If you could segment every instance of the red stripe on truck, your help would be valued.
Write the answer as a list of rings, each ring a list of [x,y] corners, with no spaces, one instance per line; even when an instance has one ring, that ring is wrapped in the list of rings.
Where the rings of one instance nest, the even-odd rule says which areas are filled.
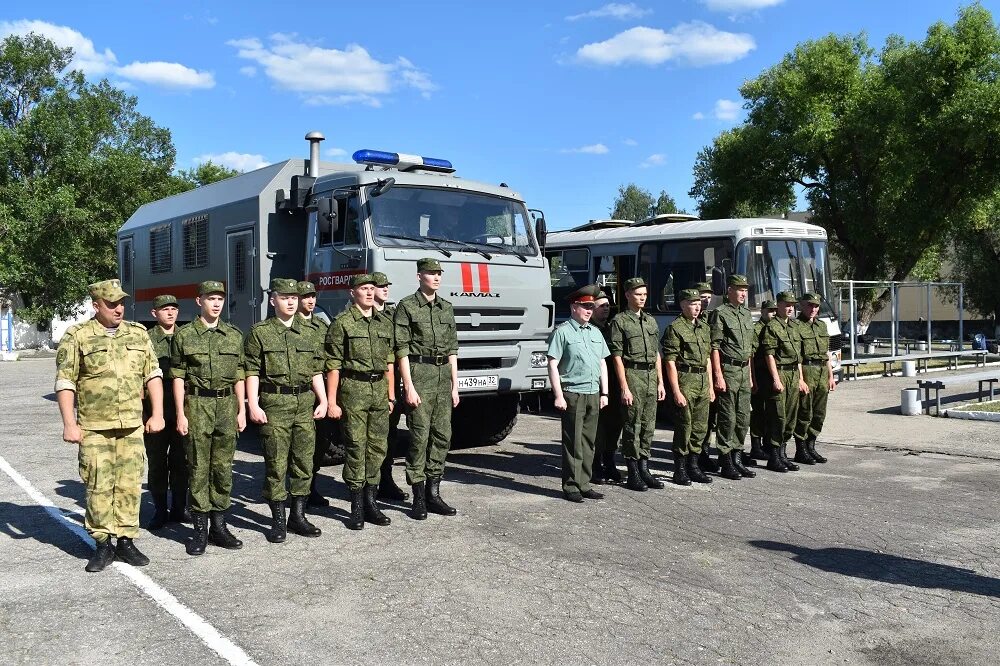
[[[461,263],[462,286],[463,284],[462,291],[466,293],[472,292],[474,288],[473,281],[471,264],[467,263]]]
[[[478,264],[479,288],[480,293],[489,293],[490,289],[489,266],[486,264]]]
[[[152,288],[135,289],[133,296],[134,302],[151,302],[158,296],[167,294],[172,295],[179,300],[183,300],[192,299],[198,296],[199,283],[194,283],[190,284],[176,285],[162,287]]]

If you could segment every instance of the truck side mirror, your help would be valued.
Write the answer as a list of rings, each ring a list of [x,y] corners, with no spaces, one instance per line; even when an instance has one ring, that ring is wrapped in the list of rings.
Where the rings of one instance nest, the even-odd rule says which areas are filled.
[[[535,230],[536,238],[540,249],[544,250],[547,232],[546,225],[544,218],[540,216],[536,219]]]
[[[717,266],[712,268],[712,289],[715,295],[722,295],[726,294],[727,288],[727,277],[725,268],[721,268]]]
[[[331,234],[336,233],[339,227],[339,221],[337,213],[337,206],[333,199],[328,197],[322,198],[316,200],[316,212],[321,224],[329,224]]]

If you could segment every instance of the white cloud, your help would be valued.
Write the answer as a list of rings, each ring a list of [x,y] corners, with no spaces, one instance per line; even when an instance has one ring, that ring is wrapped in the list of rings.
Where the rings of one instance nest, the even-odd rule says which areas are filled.
[[[345,149],[336,147],[331,147],[324,150],[324,154],[328,157],[335,158],[346,156],[349,152]]]
[[[716,119],[723,121],[733,121],[738,118],[741,110],[740,104],[734,101],[726,99],[718,99],[715,104],[713,114]]]
[[[299,93],[308,105],[339,105],[359,103],[379,107],[382,97],[399,87],[413,88],[426,98],[437,88],[427,73],[419,69],[406,58],[400,57],[393,63],[382,62],[371,56],[367,50],[357,44],[350,44],[342,50],[322,47],[297,40],[297,36],[278,33],[270,36],[267,44],[256,38],[230,40],[227,44],[237,49],[238,57],[256,63],[279,88]]]
[[[565,17],[567,21],[576,21],[581,19],[596,18],[612,18],[622,20],[636,19],[653,13],[650,9],[641,8],[634,3],[616,3],[612,2],[604,5],[602,7],[579,14],[569,16]]]
[[[257,70],[254,66],[244,66],[239,69],[239,72],[245,76],[252,77],[256,76]]]
[[[784,2],[784,0],[701,0],[702,4],[708,9],[712,11],[725,12],[749,12],[776,6]]]
[[[193,162],[198,164],[210,161],[218,165],[220,165],[243,172],[255,170],[271,164],[261,155],[257,154],[238,153],[233,151],[228,152],[216,154],[204,154],[194,158]]]
[[[627,138],[622,141],[622,143],[627,146],[633,147],[638,145],[637,141],[631,138]]]
[[[699,111],[700,112],[696,112],[692,115],[692,119],[695,120],[699,121],[704,119],[705,118],[705,114],[704,113]]]
[[[731,63],[745,56],[757,46],[750,34],[721,31],[703,21],[680,24],[669,31],[641,26],[624,31],[605,41],[585,45],[576,52],[578,61],[592,64],[613,66],[631,63],[658,65],[668,61],[677,61],[696,66]]]
[[[148,84],[171,88],[198,89],[211,88],[215,86],[214,76],[208,72],[201,72],[177,63],[154,61],[152,62],[134,62],[116,70],[117,75],[127,79],[137,80]]]
[[[666,155],[657,153],[659,154],[653,154],[648,157],[640,164],[640,168],[647,168],[660,166],[666,163]]]
[[[560,150],[561,153],[588,154],[592,154],[597,155],[609,153],[608,147],[602,143],[597,143],[595,144],[587,145],[575,148],[565,149]]]

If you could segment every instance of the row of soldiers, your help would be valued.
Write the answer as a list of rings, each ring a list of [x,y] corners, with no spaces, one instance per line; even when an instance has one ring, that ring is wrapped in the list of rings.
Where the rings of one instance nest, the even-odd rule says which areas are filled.
[[[156,508],[149,528],[156,529],[171,521],[191,521],[195,529],[185,548],[190,555],[204,554],[208,542],[235,551],[243,544],[228,528],[236,437],[250,421],[259,425],[265,464],[263,495],[271,510],[271,526],[265,537],[272,543],[285,542],[288,531],[310,538],[322,534],[306,517],[306,503],[329,503],[316,490],[315,477],[324,450],[316,448],[316,421],[327,418],[339,422],[347,453],[342,476],[351,493],[350,529],[391,523],[375,503],[378,491],[397,499],[409,498],[392,480],[391,459],[386,462],[390,436],[405,410],[411,441],[406,458],[406,477],[413,490],[412,517],[423,521],[429,512],[453,516],[457,512],[440,497],[440,484],[451,439],[451,410],[458,404],[456,327],[452,305],[437,295],[443,269],[435,258],[417,261],[418,290],[391,307],[387,303],[390,283],[383,273],[352,275],[350,304],[329,324],[315,315],[316,289],[311,282],[277,278],[269,286],[274,316],[254,325],[247,334],[221,319],[225,298],[225,285],[217,281],[201,282],[195,302],[200,314],[190,323],[177,328],[178,300],[167,293],[154,298],[154,329],[123,321],[125,293],[116,279],[90,285],[96,317],[67,331],[58,350],[56,392],[64,427],[63,440],[79,445],[80,472],[88,490],[85,526],[98,545],[86,571],[102,571],[115,557],[139,567],[150,561],[135,547],[143,466],[148,454],[150,491]],[[396,399],[402,389],[405,409]]]
[[[828,395],[836,387],[828,352],[829,336],[824,323],[817,318],[821,297],[811,292],[798,297],[788,290],[763,303],[760,319],[755,323],[747,306],[748,283],[744,275],[729,276],[725,302],[709,313],[712,287],[703,283],[679,292],[681,314],[661,335],[656,320],[645,311],[649,291],[642,277],[625,281],[626,308],[612,318],[609,298],[597,285],[586,286],[570,296],[572,318],[555,330],[549,344],[550,372],[557,408],[563,411],[564,496],[571,501],[602,498],[590,485],[622,480],[614,459],[619,437],[627,469],[626,487],[639,492],[664,486],[648,467],[658,404],[668,398],[674,423],[674,484],[711,483],[707,470],[732,480],[754,477],[755,459],[766,460],[768,469],[779,472],[796,471],[799,463],[808,465],[827,462],[815,447],[824,422]],[[714,461],[708,453],[713,428],[719,456]],[[793,438],[796,446],[794,460],[788,458],[786,446]],[[751,454],[743,451],[748,430],[751,435]],[[590,323],[604,336],[589,335]],[[591,395],[591,406],[581,395]]]

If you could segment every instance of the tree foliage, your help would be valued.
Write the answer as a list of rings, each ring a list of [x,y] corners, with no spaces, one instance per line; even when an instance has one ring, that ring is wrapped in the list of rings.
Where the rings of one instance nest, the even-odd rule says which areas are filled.
[[[826,228],[846,279],[903,280],[919,265],[926,253],[947,243],[951,234],[966,226],[979,207],[1000,188],[1000,35],[990,13],[977,4],[962,9],[954,25],[938,23],[930,27],[922,43],[891,36],[877,54],[862,36],[831,36],[800,44],[780,62],[740,88],[749,115],[743,124],[722,134],[698,155],[691,195],[697,199],[703,218],[790,208],[794,204],[796,188],[803,188],[813,214],[811,221]],[[878,294],[862,304],[860,319],[867,322],[880,305]]]
[[[983,204],[968,227],[956,233],[947,257],[951,266],[948,280],[963,283],[964,306],[985,318],[992,318],[995,326],[994,335],[1000,335],[1000,291],[996,284],[1000,271],[1000,192],[991,200]],[[958,302],[958,289],[951,289],[948,293],[952,302]]]
[[[678,209],[676,202],[665,190],[661,190],[659,196],[655,198],[649,191],[639,187],[633,183],[619,186],[618,194],[610,210],[612,219],[622,220],[641,221],[655,215],[683,212]]]
[[[176,189],[176,193],[185,191],[223,180],[241,174],[239,170],[229,168],[215,163],[210,160],[202,163],[191,169],[178,171],[173,177],[172,189]]]

